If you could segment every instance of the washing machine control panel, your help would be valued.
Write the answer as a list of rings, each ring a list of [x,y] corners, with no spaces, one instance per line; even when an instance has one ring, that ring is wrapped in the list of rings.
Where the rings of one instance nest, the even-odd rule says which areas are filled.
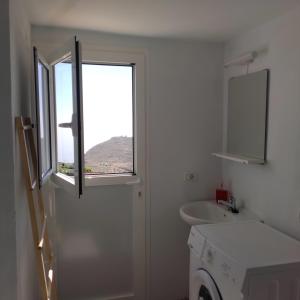
[[[242,289],[243,282],[245,275],[245,270],[235,261],[223,253],[213,245],[210,242],[206,241],[203,251],[203,254],[201,258],[203,262],[204,267],[213,275],[213,277],[219,278],[221,282],[226,282],[231,284],[236,288]]]

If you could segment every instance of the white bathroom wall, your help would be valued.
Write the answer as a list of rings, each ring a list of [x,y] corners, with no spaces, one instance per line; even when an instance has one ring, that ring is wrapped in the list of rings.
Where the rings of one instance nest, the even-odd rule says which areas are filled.
[[[189,251],[186,243],[190,228],[179,218],[179,208],[184,202],[202,199],[213,199],[215,187],[220,184],[220,162],[214,159],[211,155],[221,144],[221,93],[222,79],[219,74],[222,70],[222,46],[215,44],[158,41],[154,43],[149,42],[149,92],[150,96],[149,115],[150,122],[149,131],[149,159],[151,208],[150,213],[151,246],[150,273],[151,300],[180,299],[188,295],[188,283]],[[192,171],[197,173],[198,181],[193,183],[185,182],[183,178],[186,171]]]
[[[0,97],[1,101],[0,118],[0,134],[1,138],[0,155],[2,169],[0,173],[1,200],[0,203],[0,246],[1,244],[0,257],[1,266],[0,273],[0,283],[1,299],[16,299],[16,240],[15,236],[16,228],[15,214],[14,197],[14,189],[13,154],[12,150],[13,140],[13,131],[11,113],[11,101],[10,60],[9,5],[9,0],[4,0],[0,2],[0,35],[1,39],[0,56],[0,64],[1,68],[0,75]]]
[[[0,281],[1,299],[37,299],[37,282],[35,264],[33,257],[33,250],[26,199],[24,191],[24,183],[22,179],[22,172],[17,137],[15,129],[15,117],[21,114],[30,115],[31,66],[30,31],[31,31],[23,5],[23,1],[16,0],[4,1],[0,2],[0,31],[1,41],[0,58],[1,62],[0,81],[1,100],[0,121],[0,132],[1,140],[0,155],[2,170],[1,175],[1,207],[0,211],[1,229],[1,262]]]
[[[14,201],[15,207],[16,231],[14,237],[16,239],[17,287],[17,299],[24,300],[38,299],[38,282],[31,228],[25,186],[25,181],[23,175],[22,162],[20,157],[18,136],[14,125],[16,116],[31,116],[31,109],[32,95],[31,91],[32,85],[32,74],[31,70],[32,66],[31,29],[24,5],[24,1],[20,0],[10,0],[10,52],[11,74],[11,119],[10,123],[12,126],[13,147],[11,150],[13,157],[13,164],[14,176],[13,180],[15,197]]]
[[[300,144],[300,86],[299,82],[300,76],[300,38],[299,34],[300,22],[300,6],[298,8],[287,14],[249,32],[240,35],[227,43],[225,49],[225,59],[234,58],[246,52],[259,49],[263,51],[256,61],[250,65],[249,72],[264,68],[270,68],[269,130],[268,128],[267,155],[268,163],[264,166],[246,166],[230,162],[223,162],[223,174],[225,182],[232,190],[234,195],[243,200],[248,207],[255,212],[268,223],[300,240],[300,233],[299,229],[300,223],[300,170],[299,166]],[[227,94],[226,84],[231,76],[246,73],[246,67],[233,67],[226,70],[224,80],[225,90],[224,95],[226,108]]]
[[[121,36],[77,30],[68,30],[53,28],[33,27],[33,43],[44,51],[49,51],[76,33],[84,45],[89,44],[106,47],[144,50],[147,55],[146,71],[147,75],[147,137],[149,186],[147,232],[147,257],[149,258],[148,277],[150,300],[179,299],[188,295],[188,249],[186,245],[189,227],[181,221],[178,211],[181,204],[187,201],[211,198],[215,187],[219,182],[221,171],[221,163],[213,158],[210,153],[221,147],[222,85],[222,72],[223,48],[221,44]],[[129,185],[88,188],[83,200],[73,199],[62,191],[58,191],[56,195],[57,229],[60,279],[59,284],[60,295],[65,299],[99,299],[132,293],[133,285],[132,218],[132,189]],[[184,171],[192,171],[198,173],[198,181],[194,183],[183,182]],[[81,242],[82,246],[86,240],[85,252],[77,246]]]

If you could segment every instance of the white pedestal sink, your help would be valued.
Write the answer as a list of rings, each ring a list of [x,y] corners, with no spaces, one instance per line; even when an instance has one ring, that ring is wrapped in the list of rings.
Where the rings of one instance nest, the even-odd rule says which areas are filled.
[[[250,220],[258,220],[260,219],[248,210],[242,208],[238,214],[234,214],[226,208],[222,206],[217,204],[216,202],[211,200],[212,201],[200,201],[190,202],[183,205],[180,209],[180,215],[183,220],[190,225],[195,225],[212,223],[233,222],[243,221]]]

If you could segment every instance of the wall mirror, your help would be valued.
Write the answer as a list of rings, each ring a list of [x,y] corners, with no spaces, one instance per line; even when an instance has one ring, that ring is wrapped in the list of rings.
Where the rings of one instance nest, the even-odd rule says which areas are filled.
[[[266,147],[267,127],[269,76],[269,70],[264,70],[241,76],[231,78],[229,81],[228,92],[228,107],[227,130],[227,153],[260,160],[264,163],[266,160]]]

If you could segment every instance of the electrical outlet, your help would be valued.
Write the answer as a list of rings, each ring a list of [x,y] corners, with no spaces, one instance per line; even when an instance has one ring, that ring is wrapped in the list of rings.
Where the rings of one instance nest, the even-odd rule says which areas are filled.
[[[184,175],[184,181],[187,182],[197,182],[198,180],[198,174],[193,172],[185,172]]]

